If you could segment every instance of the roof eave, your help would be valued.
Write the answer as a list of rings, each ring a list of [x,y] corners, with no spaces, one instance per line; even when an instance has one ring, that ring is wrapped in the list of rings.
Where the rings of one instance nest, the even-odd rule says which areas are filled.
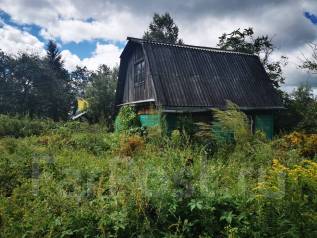
[[[142,104],[146,103],[155,102],[155,99],[153,98],[150,99],[142,100],[128,102],[116,105],[118,107],[128,105],[133,105]]]
[[[131,42],[139,44],[147,43],[154,44],[170,46],[182,48],[186,48],[200,50],[210,51],[222,53],[237,54],[246,55],[255,57],[259,57],[257,55],[248,53],[231,50],[224,50],[219,48],[211,47],[199,46],[195,45],[181,44],[175,44],[162,42],[158,41],[144,39],[132,37],[129,37],[128,35],[127,40],[129,42]]]
[[[171,113],[175,113],[194,112],[203,112],[210,111],[214,109],[219,109],[223,110],[226,108],[212,107],[208,107],[198,106],[194,107],[186,106],[162,106],[163,109],[161,110],[164,112]],[[281,110],[285,110],[286,108],[282,106],[270,106],[268,107],[239,107],[240,110],[245,111],[270,111]]]

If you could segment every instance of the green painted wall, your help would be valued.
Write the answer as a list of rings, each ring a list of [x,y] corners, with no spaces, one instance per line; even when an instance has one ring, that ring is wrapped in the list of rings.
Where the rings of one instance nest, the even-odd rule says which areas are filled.
[[[270,140],[273,138],[273,130],[274,126],[273,121],[273,115],[271,114],[257,114],[254,116],[255,120],[255,130],[262,130]],[[159,126],[160,124],[160,114],[140,114],[139,117],[142,126],[145,127],[150,127]],[[170,132],[177,127],[177,115],[173,113],[169,113],[165,115],[167,130],[170,134]],[[231,133],[225,132],[223,132],[219,127],[218,129],[217,125],[213,127],[213,132],[219,135],[219,137],[223,140],[232,140],[232,136]],[[115,126],[117,130],[121,126],[116,121]]]
[[[144,127],[148,127],[159,126],[160,124],[160,114],[142,114],[144,115],[139,115],[139,118],[142,126]]]
[[[234,142],[234,135],[232,131],[224,130],[226,129],[222,128],[220,124],[216,122],[214,122],[212,128],[212,132],[217,142],[220,143],[226,142],[226,143],[230,142]]]
[[[139,116],[141,123],[142,126],[148,127],[159,126],[161,122],[160,114],[145,114]],[[178,120],[180,116],[183,116],[175,113],[167,113],[163,115],[163,119],[164,119],[166,124],[165,124],[167,132],[167,133],[171,133],[173,130],[177,128]]]
[[[265,115],[255,115],[255,130],[261,130],[266,134],[267,138],[272,139],[273,137],[273,130],[274,126],[273,121],[273,115],[271,114],[267,114]]]
[[[165,113],[166,126],[167,132],[170,133],[177,127],[177,114],[171,113],[167,113],[166,115]]]

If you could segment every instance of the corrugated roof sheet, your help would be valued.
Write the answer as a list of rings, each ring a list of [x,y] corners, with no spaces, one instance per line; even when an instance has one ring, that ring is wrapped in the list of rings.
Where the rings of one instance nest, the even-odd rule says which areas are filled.
[[[254,55],[237,52],[220,50],[219,49],[186,45],[179,45],[151,42],[134,38],[128,38],[128,40],[134,43],[138,43],[142,45],[149,63],[150,71],[152,75],[158,102],[163,106],[174,107],[203,107],[224,108],[227,99],[231,101],[243,108],[264,109],[282,107],[281,99],[275,90],[264,69],[258,57]]]

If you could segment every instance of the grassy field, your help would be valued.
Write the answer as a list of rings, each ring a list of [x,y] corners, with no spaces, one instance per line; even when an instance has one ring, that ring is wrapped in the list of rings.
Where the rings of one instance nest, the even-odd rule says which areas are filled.
[[[101,126],[82,123],[54,123],[50,121],[31,120],[0,116],[0,237],[231,237],[317,237],[317,136],[294,133],[269,141],[260,133],[251,135],[237,129],[234,142],[220,143],[205,138],[204,142],[190,138],[179,131],[174,131],[170,137],[162,135],[158,129],[149,130],[145,133],[110,133]]]

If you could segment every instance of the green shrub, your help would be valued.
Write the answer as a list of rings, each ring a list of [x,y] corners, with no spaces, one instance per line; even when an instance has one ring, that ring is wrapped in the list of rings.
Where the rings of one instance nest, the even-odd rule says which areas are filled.
[[[119,112],[115,121],[115,128],[117,132],[129,132],[133,133],[138,132],[138,127],[139,129],[141,125],[137,114],[136,114],[135,110],[132,106],[126,105],[128,106],[123,106],[121,107]]]
[[[283,138],[285,142],[285,146],[290,149],[295,148],[299,150],[301,155],[307,157],[311,157],[311,158],[317,155],[317,134],[305,134],[297,132],[294,132],[290,134],[283,137]]]
[[[317,202],[316,198],[317,188],[317,163],[307,160],[302,161],[300,164],[290,167],[285,166],[277,160],[274,160],[272,167],[268,172],[267,176],[265,181],[258,183],[256,189],[257,193],[257,207],[256,211],[258,212],[256,228],[262,236],[269,237],[317,237],[317,230],[316,226],[317,222]]]
[[[224,134],[219,137],[229,137],[232,132],[235,143],[242,145],[250,140],[252,135],[250,130],[248,121],[247,117],[244,113],[240,111],[238,106],[229,101],[228,101],[226,106],[226,110],[222,111],[223,110],[213,109],[213,115],[216,122],[215,126],[220,128],[215,128],[216,132],[217,131],[221,130],[222,134]],[[217,132],[213,134],[216,138],[220,136]],[[226,139],[229,140],[231,139]]]
[[[24,136],[38,135],[43,133],[50,129],[54,128],[56,126],[52,121],[48,120],[36,120],[25,117],[20,118],[18,117],[13,117],[5,115],[0,115],[0,137],[3,136],[26,137]]]
[[[125,136],[127,135],[122,135],[120,139],[120,145],[119,154],[123,156],[132,156],[133,154],[134,153],[143,149],[144,147],[144,139],[141,137],[137,135]]]

